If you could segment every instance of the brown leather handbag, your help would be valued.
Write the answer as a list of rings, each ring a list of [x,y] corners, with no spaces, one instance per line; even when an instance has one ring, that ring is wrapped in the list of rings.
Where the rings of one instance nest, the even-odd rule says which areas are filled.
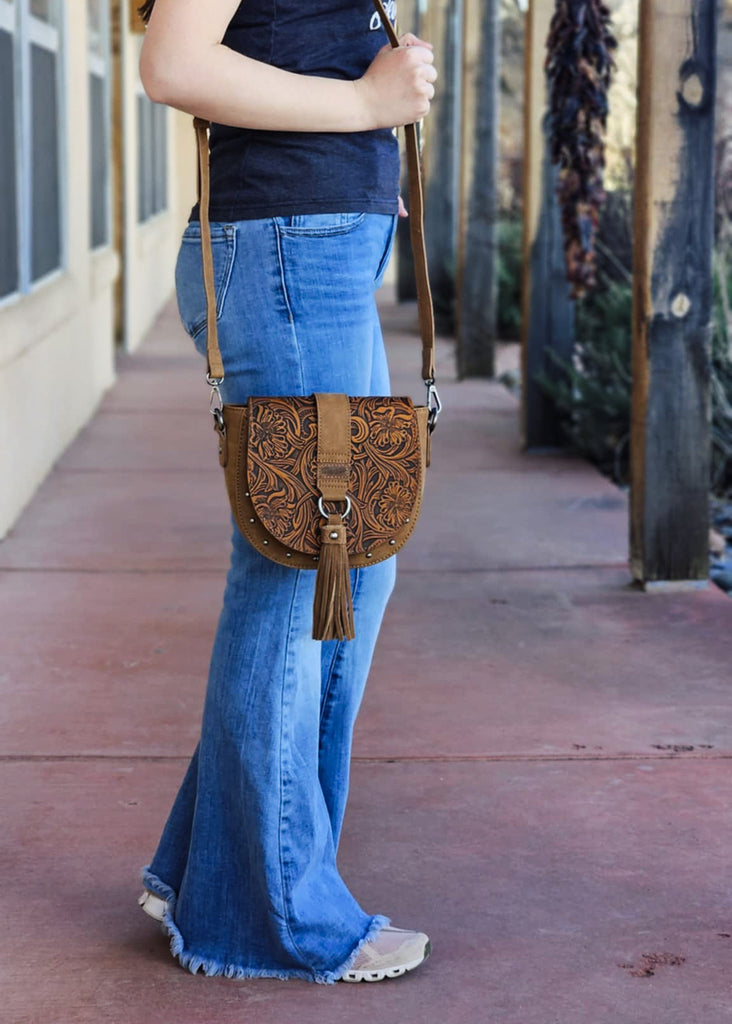
[[[349,568],[365,567],[394,555],[410,536],[420,511],[430,440],[441,406],[434,382],[434,322],[423,234],[423,197],[416,124],[405,126],[410,202],[410,231],[415,264],[422,352],[422,376],[427,389],[427,404],[415,407],[410,397],[351,397],[341,394],[317,394],[307,397],[251,397],[245,405],[222,404],[219,388],[225,376],[218,340],[213,264],[209,218],[209,176],[208,121],[194,119],[198,142],[200,219],[204,280],[207,304],[207,381],[211,388],[211,409],[219,442],[219,455],[234,518],[242,533],[263,556],[283,565],[317,570],[313,617],[313,639],[353,639],[354,627]],[[373,0],[393,46],[400,45],[380,0]]]

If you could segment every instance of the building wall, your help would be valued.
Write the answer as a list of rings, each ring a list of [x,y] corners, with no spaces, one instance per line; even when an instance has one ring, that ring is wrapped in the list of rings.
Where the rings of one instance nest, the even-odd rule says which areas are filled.
[[[179,239],[195,190],[195,160],[190,119],[173,111],[167,111],[167,208],[142,224],[138,223],[137,117],[139,35],[130,32],[128,0],[109,0],[109,14],[119,16],[121,63],[121,131],[120,164],[113,176],[113,190],[121,190],[124,201],[123,232],[113,231],[109,245],[90,250],[90,156],[87,4],[81,0],[59,3],[62,43],[60,79],[61,195],[64,258],[61,269],[41,281],[26,294],[12,296],[0,301],[0,538],[4,537],[53,465],[94,412],[115,377],[115,353],[119,347],[135,349],[172,293],[174,260]],[[12,102],[8,96],[0,96],[0,104]],[[124,287],[115,288],[120,274]],[[16,0],[16,4],[28,6],[28,0]]]

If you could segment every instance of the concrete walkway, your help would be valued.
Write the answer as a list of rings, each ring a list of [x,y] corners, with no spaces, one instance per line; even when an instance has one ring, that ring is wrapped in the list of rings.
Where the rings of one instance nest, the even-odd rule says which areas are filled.
[[[228,514],[199,362],[169,308],[139,355],[121,360],[119,382],[0,548],[0,612],[3,624],[0,718],[2,929],[0,936],[1,1019],[8,1024],[273,1024],[287,1020],[303,1024],[687,1024],[732,1022],[732,602],[717,589],[646,595],[628,585],[626,496],[579,458],[519,454],[516,400],[499,383],[454,381],[448,346],[442,347],[444,416],[435,440],[423,517],[400,561],[399,582],[385,623],[357,733],[352,790],[341,856],[343,874],[365,908],[432,934],[434,957],[413,976],[375,986],[313,986],[297,981],[235,982],[189,975],[170,958],[164,936],[136,907],[138,867],[150,857],[197,736],[206,671],[227,562]],[[396,390],[421,398],[412,310],[385,307]]]

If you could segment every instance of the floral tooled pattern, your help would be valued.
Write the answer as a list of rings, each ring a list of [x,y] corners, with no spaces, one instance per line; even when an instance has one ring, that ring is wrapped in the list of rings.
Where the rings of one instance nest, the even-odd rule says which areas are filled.
[[[361,554],[389,540],[411,520],[421,492],[422,465],[418,422],[410,399],[387,397],[351,397],[351,462],[348,492],[353,503],[347,522],[347,547],[351,554]],[[275,398],[250,399],[247,450],[248,489],[257,516],[270,534],[293,551],[314,555],[319,552],[321,518],[317,506],[319,494],[316,485],[317,435],[317,412],[314,398]]]
[[[257,418],[253,421],[250,435],[251,443],[257,451],[261,452],[263,457],[267,460],[278,459],[287,453],[290,445],[286,419],[275,410],[266,407],[261,409]]]
[[[392,530],[396,530],[405,524],[408,514],[413,508],[410,492],[397,481],[393,481],[387,485],[384,493],[378,498],[378,509],[379,515],[383,520],[384,524]]]

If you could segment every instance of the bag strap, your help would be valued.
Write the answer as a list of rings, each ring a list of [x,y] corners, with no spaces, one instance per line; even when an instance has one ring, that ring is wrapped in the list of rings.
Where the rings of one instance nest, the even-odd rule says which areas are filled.
[[[405,130],[409,193],[409,218],[411,243],[414,261],[420,330],[422,345],[422,376],[428,391],[427,403],[430,409],[430,428],[433,429],[441,407],[435,384],[434,349],[435,334],[434,317],[424,238],[424,201],[417,124],[407,124]],[[210,124],[207,120],[196,117],[194,121],[198,148],[198,190],[204,284],[207,304],[207,380],[214,392],[212,396],[212,410],[215,397],[220,398],[218,388],[224,378],[224,369],[218,339],[215,286],[209,215],[210,187],[208,133]],[[393,48],[399,46],[398,37],[381,0],[372,0]]]
[[[198,192],[202,253],[203,274],[207,308],[207,381],[214,388],[224,380],[224,369],[218,339],[215,284],[209,215],[210,193],[209,149],[208,137],[209,121],[194,117],[194,127],[197,139],[199,164],[198,169]]]

